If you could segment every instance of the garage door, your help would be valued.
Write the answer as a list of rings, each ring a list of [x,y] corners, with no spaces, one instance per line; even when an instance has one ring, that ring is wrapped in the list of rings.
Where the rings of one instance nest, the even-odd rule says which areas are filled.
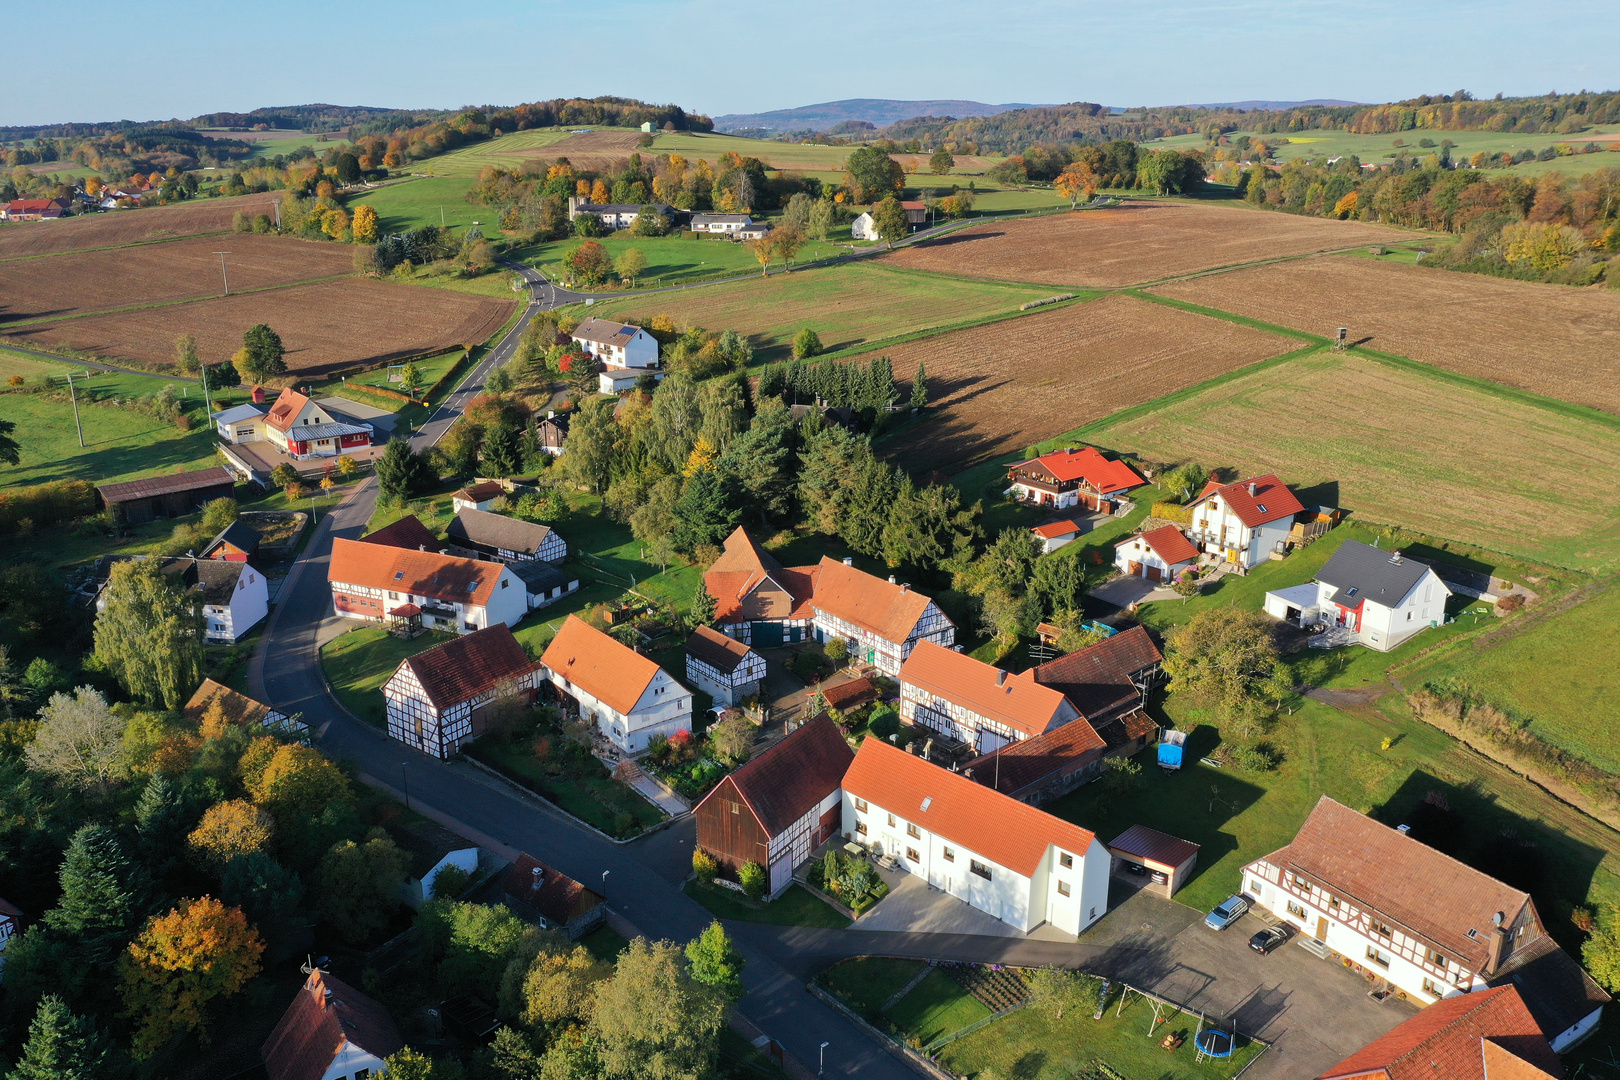
[[[771,648],[781,646],[783,641],[783,629],[781,623],[757,621],[751,625],[751,646],[755,648]]]
[[[1148,565],[1146,568],[1146,579],[1152,581],[1160,581],[1162,576],[1161,570],[1158,566]]]

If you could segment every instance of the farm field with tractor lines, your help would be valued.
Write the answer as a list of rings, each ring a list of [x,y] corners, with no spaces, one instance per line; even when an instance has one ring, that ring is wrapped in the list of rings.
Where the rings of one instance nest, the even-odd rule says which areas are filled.
[[[353,250],[350,246],[270,236],[234,235],[227,238],[199,237],[0,263],[0,324],[75,316],[112,309],[221,296],[224,288],[218,251],[229,250],[226,260],[231,292],[243,292],[353,273]]]
[[[841,172],[844,160],[856,147],[753,139],[716,133],[671,132],[657,134],[652,153],[679,153],[691,160],[704,159],[714,163],[729,150],[743,157],[756,157],[769,168],[801,172]],[[916,176],[908,176],[908,183],[924,182],[929,163],[929,154],[918,154],[895,151],[889,155],[904,168],[916,169]],[[1001,159],[990,156],[959,155],[952,174],[983,174]],[[942,177],[945,186],[949,186],[949,177]]]
[[[1084,288],[1115,288],[1264,259],[1281,258],[1374,243],[1391,243],[1421,235],[1383,226],[1319,219],[1234,207],[1178,202],[1131,201],[1113,208],[1044,217],[1037,220],[986,223],[903,249],[883,257],[897,266],[971,276]]]
[[[226,359],[241,346],[242,334],[255,323],[268,323],[284,339],[288,368],[296,375],[323,375],[482,342],[496,332],[513,312],[516,301],[470,295],[442,289],[417,288],[353,277],[137,310],[95,315],[20,328],[0,340],[20,347],[71,348],[96,354],[112,362],[124,360],[147,369],[166,370],[172,363],[175,336],[186,331],[195,335],[199,352],[208,363]]]
[[[101,248],[230,231],[233,215],[239,210],[252,214],[267,213],[273,215],[281,193],[271,192],[230,197],[192,200],[175,205],[116,211],[52,221],[0,224],[0,260]]]
[[[1325,336],[1339,326],[1348,327],[1350,341],[1466,375],[1620,414],[1620,292],[1518,281],[1362,258],[1323,257],[1239,270],[1153,288],[1154,293]]]

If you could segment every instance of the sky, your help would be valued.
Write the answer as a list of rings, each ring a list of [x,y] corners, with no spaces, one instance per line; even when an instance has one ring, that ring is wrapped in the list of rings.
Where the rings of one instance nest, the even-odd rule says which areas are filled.
[[[731,0],[520,0],[503,6],[398,0],[281,0],[273,5],[166,0],[162,5],[102,5],[91,17],[69,20],[31,48],[9,48],[0,82],[0,125],[189,118],[204,113],[317,102],[407,108],[442,108],[612,94],[674,104],[708,115],[766,111],[852,97],[1050,103],[1089,101],[1117,106],[1325,98],[1380,102],[1465,88],[1479,97],[1620,88],[1620,11],[1613,0],[1544,0],[1531,10],[1505,0],[1132,0],[1085,4],[1048,0],[935,0],[926,6],[828,0],[811,5]]]

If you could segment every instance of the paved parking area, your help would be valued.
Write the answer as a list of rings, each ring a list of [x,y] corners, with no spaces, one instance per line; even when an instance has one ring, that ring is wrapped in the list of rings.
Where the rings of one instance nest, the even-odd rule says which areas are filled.
[[[1127,609],[1133,604],[1172,598],[1177,595],[1174,590],[1141,577],[1122,574],[1090,591],[1087,595],[1121,610]]]
[[[852,924],[854,930],[921,933],[965,934],[982,936],[1024,938],[1022,931],[928,884],[924,877],[903,872],[879,869],[879,873],[890,886],[890,893]]]

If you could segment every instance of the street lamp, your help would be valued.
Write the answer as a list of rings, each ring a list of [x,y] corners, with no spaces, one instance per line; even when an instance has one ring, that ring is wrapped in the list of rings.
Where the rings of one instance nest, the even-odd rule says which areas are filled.
[[[408,762],[401,762],[402,786],[406,808],[409,810],[410,806],[408,787],[408,780],[406,770]]]
[[[825,1049],[831,1044],[826,1041],[820,1042],[820,1055],[818,1065],[818,1078],[824,1076]]]
[[[603,892],[604,903],[606,901],[607,879],[611,871],[609,870],[604,870],[602,874]]]

